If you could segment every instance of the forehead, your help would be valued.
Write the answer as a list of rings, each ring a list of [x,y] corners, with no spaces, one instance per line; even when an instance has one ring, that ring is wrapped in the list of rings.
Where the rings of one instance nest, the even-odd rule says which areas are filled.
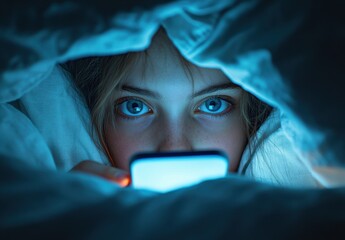
[[[182,55],[177,50],[166,36],[157,35],[153,40],[148,49],[144,52],[138,53],[136,61],[132,66],[127,78],[123,83],[139,86],[155,86],[157,87],[167,85],[176,85],[185,86],[192,85],[199,88],[213,84],[227,83],[230,80],[220,70],[200,67],[193,64],[184,59]]]

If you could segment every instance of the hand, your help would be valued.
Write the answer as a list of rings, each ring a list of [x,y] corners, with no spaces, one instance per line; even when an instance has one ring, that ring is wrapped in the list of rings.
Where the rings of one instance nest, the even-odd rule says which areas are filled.
[[[88,160],[86,160],[79,163],[70,170],[71,171],[77,171],[99,176],[110,181],[114,182],[123,187],[127,187],[130,183],[130,177],[129,173],[123,170],[109,166],[104,165],[94,161]]]

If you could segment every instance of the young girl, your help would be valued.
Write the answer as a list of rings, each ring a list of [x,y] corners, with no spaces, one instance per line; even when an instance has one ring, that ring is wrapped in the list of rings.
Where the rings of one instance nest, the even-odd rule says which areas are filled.
[[[214,149],[222,150],[231,160],[229,171],[236,172],[244,149],[250,137],[252,137],[273,109],[232,82],[219,70],[199,67],[185,60],[171,43],[163,29],[159,29],[147,51],[133,52],[115,56],[86,58],[66,63],[65,66],[72,75],[77,87],[84,96],[91,113],[92,121],[98,135],[99,141],[112,166],[127,171],[130,157],[137,152],[149,152],[176,151],[180,150],[191,151]],[[91,162],[84,162],[73,169],[92,172],[104,176],[102,168]]]

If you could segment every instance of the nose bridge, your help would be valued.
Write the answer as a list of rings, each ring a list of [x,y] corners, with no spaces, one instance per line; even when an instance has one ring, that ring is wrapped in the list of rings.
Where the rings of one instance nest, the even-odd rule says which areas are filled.
[[[190,129],[187,129],[185,122],[183,121],[174,122],[170,121],[171,122],[166,122],[159,132],[160,132],[160,142],[159,142],[157,151],[192,151],[193,147],[192,140],[190,136]]]

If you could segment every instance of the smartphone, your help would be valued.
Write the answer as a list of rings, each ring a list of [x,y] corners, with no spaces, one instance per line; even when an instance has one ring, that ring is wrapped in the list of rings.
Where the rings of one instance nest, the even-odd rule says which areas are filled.
[[[229,160],[224,152],[216,150],[210,151],[177,152],[145,153],[139,153],[134,155],[130,160],[131,187],[138,189],[144,189],[162,192],[166,192],[200,183],[202,181],[224,177],[228,173]]]

